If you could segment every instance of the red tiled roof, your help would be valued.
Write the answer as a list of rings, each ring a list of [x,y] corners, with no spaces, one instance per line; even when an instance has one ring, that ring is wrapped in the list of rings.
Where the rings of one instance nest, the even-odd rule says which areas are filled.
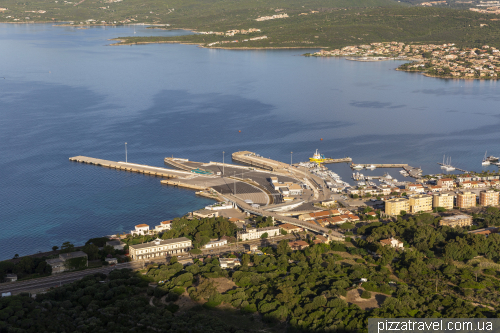
[[[145,224],[140,224],[135,226],[136,228],[145,227],[149,227],[149,225]]]

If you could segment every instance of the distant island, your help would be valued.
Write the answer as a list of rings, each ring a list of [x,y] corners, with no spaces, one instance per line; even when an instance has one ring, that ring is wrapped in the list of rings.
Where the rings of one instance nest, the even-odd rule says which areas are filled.
[[[500,71],[500,52],[497,48],[484,45],[479,48],[464,48],[456,47],[454,43],[438,45],[430,44],[409,44],[394,42],[389,43],[373,43],[366,45],[348,46],[341,49],[335,49],[330,51],[324,50],[314,53],[306,53],[305,56],[328,57],[334,56],[341,57],[352,57],[347,59],[362,61],[405,60],[411,60],[412,62],[403,64],[396,69],[398,70],[412,72],[420,72],[427,76],[443,78],[474,79],[498,79]]]

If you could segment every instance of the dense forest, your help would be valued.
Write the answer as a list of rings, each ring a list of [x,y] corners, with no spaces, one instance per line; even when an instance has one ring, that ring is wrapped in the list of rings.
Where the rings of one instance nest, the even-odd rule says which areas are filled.
[[[173,259],[167,264],[151,264],[141,271],[117,270],[107,276],[99,274],[89,276],[78,282],[58,288],[32,299],[24,295],[0,299],[0,332],[154,332],[170,330],[190,332],[247,332],[265,329],[271,332],[321,332],[325,331],[366,332],[367,319],[371,317],[460,318],[499,317],[500,266],[496,264],[500,247],[500,236],[495,234],[488,236],[467,234],[463,228],[438,227],[439,218],[428,213],[384,223],[376,222],[359,227],[356,231],[367,238],[313,245],[301,251],[291,251],[286,240],[282,241],[274,248],[262,248],[267,255],[240,255],[241,265],[232,270],[221,269],[218,257],[206,257],[201,260],[195,259],[194,265],[184,266]],[[500,210],[489,207],[486,212],[473,216],[483,226],[500,224]],[[378,240],[392,236],[404,240],[404,251],[381,246]],[[229,287],[220,289],[221,280]],[[186,298],[191,303],[192,307],[186,307]],[[366,300],[371,306],[364,306]]]

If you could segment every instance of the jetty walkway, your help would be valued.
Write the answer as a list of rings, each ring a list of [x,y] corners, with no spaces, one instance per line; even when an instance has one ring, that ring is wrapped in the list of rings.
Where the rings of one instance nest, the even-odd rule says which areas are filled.
[[[167,178],[190,178],[194,176],[193,173],[185,171],[179,170],[175,170],[151,166],[132,163],[122,162],[118,162],[94,158],[83,156],[77,156],[69,158],[70,161],[94,165],[104,167],[149,175],[162,177]]]

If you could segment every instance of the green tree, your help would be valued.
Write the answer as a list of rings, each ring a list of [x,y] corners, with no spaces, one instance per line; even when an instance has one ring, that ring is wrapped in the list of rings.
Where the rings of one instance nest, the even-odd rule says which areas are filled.
[[[75,248],[73,244],[68,241],[66,242],[64,242],[61,247],[60,253],[65,253],[74,252],[75,250]]]
[[[290,251],[289,242],[286,240],[281,240],[278,245],[277,249],[277,253],[278,255],[282,255],[287,253]]]
[[[92,243],[87,243],[82,249],[82,251],[86,253],[88,255],[88,259],[91,260],[95,260],[99,259],[99,250],[97,246]]]
[[[52,251],[56,251],[60,248],[57,246],[53,246],[52,249]]]
[[[268,237],[268,233],[266,232],[262,234],[260,238],[263,239],[269,238]]]

